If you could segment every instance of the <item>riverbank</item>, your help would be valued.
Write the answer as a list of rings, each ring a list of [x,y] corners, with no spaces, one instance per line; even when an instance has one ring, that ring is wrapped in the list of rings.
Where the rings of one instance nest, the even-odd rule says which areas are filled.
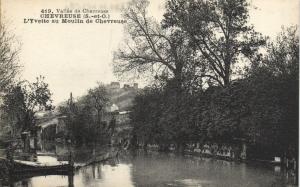
[[[245,145],[243,143],[242,149],[238,150],[238,148],[230,145],[224,145],[220,146],[216,144],[210,144],[212,145],[205,144],[201,149],[199,145],[197,145],[195,149],[195,147],[191,145],[188,145],[187,148],[182,151],[179,151],[172,145],[166,149],[162,150],[160,148],[158,145],[148,145],[147,147],[143,146],[139,146],[138,149],[144,149],[163,152],[171,152],[181,154],[190,155],[208,158],[212,158],[220,160],[233,161],[237,162],[252,163],[259,163],[266,164],[274,166],[283,166],[284,164],[282,159],[278,157],[274,158],[273,160],[248,158],[247,155],[247,149]]]
[[[232,162],[241,163],[264,165],[267,167],[273,168],[277,170],[288,172],[289,174],[294,176],[297,175],[297,170],[293,168],[295,167],[289,168],[287,168],[285,164],[281,162],[274,160],[253,159],[250,159],[246,157],[240,158],[242,157],[235,157],[231,155],[234,155],[227,152],[228,153],[223,154],[219,152],[215,152],[215,154],[210,153],[208,150],[202,151],[204,150],[196,149],[186,149],[182,152],[179,152],[174,149],[168,149],[168,151],[161,151],[158,146],[154,146],[149,145],[151,146],[147,146],[147,150],[152,151],[161,152],[172,153],[182,155],[187,155],[204,158],[208,158]],[[145,151],[145,147],[140,147],[138,148]]]
[[[235,162],[252,163],[256,163],[267,164],[271,166],[282,166],[283,164],[283,163],[270,160],[266,160],[252,159],[236,159],[231,157],[220,155],[215,155],[206,153],[202,153],[189,151],[185,151],[184,153],[185,155],[189,155],[201,157],[208,158],[213,158],[215,159],[228,161]]]

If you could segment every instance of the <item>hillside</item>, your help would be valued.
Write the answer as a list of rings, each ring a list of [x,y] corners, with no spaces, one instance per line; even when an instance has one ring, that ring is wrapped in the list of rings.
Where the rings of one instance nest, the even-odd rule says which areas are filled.
[[[123,111],[130,110],[130,108],[135,97],[139,91],[140,89],[137,88],[137,84],[131,87],[131,86],[125,84],[124,87],[121,88],[117,82],[112,82],[111,84],[107,86],[107,89],[109,93],[111,102],[111,105],[114,104],[119,108],[119,111]]]

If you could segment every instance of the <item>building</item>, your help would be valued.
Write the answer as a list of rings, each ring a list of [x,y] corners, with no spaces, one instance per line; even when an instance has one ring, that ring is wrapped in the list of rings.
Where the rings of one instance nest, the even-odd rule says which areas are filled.
[[[55,140],[59,135],[61,136],[65,136],[67,132],[65,131],[67,130],[66,125],[64,121],[65,116],[60,115],[55,113],[49,112],[48,114],[40,116],[37,118],[36,125],[38,128],[38,133],[37,131],[38,139],[39,140]]]
[[[120,89],[120,83],[118,82],[111,82],[110,86],[108,86],[112,89]]]

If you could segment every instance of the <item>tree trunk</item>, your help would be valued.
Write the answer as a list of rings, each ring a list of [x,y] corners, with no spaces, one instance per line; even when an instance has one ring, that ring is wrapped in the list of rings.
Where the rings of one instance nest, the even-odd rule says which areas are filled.
[[[176,90],[176,93],[180,94],[182,90],[182,81],[183,83],[182,76],[182,70],[183,68],[181,64],[177,64],[179,65],[176,65],[176,68],[174,72],[174,86]]]
[[[228,86],[230,83],[230,62],[226,62],[225,60],[225,69],[223,81],[224,81],[224,87]]]

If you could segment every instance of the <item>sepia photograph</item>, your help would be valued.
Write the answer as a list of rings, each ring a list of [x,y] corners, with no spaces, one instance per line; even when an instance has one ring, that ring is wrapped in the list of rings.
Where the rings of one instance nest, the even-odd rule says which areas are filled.
[[[299,36],[300,0],[295,0],[10,0],[0,0],[0,187],[297,187],[299,182]]]

